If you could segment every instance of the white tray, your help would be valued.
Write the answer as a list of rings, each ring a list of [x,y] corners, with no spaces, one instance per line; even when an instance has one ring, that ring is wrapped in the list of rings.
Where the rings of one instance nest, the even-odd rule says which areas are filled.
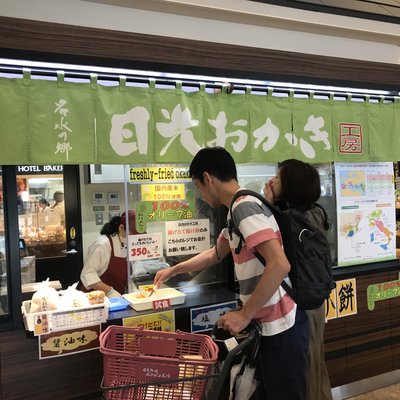
[[[26,330],[32,331],[36,335],[45,334],[47,333],[94,325],[103,323],[107,321],[109,309],[109,302],[105,298],[105,304],[100,304],[90,305],[82,307],[77,307],[67,310],[40,311],[30,314],[31,300],[23,301],[21,308],[24,323]]]
[[[181,304],[183,304],[185,300],[186,294],[172,288],[162,288],[155,291],[150,297],[144,298],[136,298],[140,292],[135,292],[122,295],[129,303],[132,308],[137,311],[141,311],[151,309],[153,308],[153,302],[156,301],[168,299],[171,306]]]

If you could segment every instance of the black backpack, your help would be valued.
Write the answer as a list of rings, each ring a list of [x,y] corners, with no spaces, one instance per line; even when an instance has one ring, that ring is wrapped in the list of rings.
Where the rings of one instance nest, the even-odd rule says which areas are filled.
[[[232,240],[232,231],[240,238],[238,246],[235,250],[236,254],[240,253],[244,238],[235,224],[232,217],[232,205],[239,196],[250,195],[256,197],[269,208],[277,221],[281,234],[285,253],[291,266],[289,274],[293,289],[284,281],[280,284],[299,307],[305,310],[315,309],[321,306],[329,297],[331,290],[337,286],[332,278],[332,264],[329,245],[324,233],[312,224],[304,214],[294,209],[282,210],[270,204],[262,195],[247,189],[240,189],[234,196],[231,202],[230,209],[231,220],[228,221],[228,231]],[[255,256],[265,265],[265,259],[256,251]],[[326,229],[329,229],[325,210],[318,205],[324,213],[326,224]]]

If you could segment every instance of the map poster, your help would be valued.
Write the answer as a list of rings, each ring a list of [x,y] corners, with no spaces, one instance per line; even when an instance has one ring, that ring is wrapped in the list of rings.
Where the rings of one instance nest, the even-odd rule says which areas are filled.
[[[338,266],[343,266],[387,260],[396,258],[396,226],[394,181],[393,162],[369,162],[367,163],[335,163],[335,175],[337,206],[338,236]]]

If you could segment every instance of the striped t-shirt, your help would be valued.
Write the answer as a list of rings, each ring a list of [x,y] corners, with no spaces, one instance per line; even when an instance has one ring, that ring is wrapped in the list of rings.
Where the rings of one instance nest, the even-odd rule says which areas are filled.
[[[228,228],[226,228],[221,232],[220,240],[228,241],[234,259],[236,276],[239,282],[240,292],[240,299],[244,303],[249,299],[266,267],[262,264],[254,254],[256,250],[256,246],[265,241],[276,239],[282,244],[279,228],[275,219],[270,210],[258,199],[252,196],[240,196],[235,202],[232,207],[232,213],[234,217],[235,225],[244,237],[241,250],[239,254],[235,254],[235,250],[239,242],[239,237],[233,233],[231,241]],[[254,319],[259,321],[262,325],[262,334],[265,336],[275,335],[288,329],[294,325],[296,310],[296,304],[280,285],[278,289],[275,293],[267,302],[261,310],[255,315]],[[284,279],[291,285],[289,278]],[[232,216],[228,215],[228,221]]]

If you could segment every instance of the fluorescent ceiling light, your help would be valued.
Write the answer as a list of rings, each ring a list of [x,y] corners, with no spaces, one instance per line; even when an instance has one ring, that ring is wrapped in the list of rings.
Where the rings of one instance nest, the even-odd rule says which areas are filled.
[[[314,91],[339,92],[343,92],[376,95],[393,95],[393,92],[388,91],[334,86],[330,86],[283,82],[266,81],[227,77],[220,77],[205,75],[197,75],[159,72],[144,70],[138,70],[121,68],[117,68],[58,63],[42,62],[26,60],[19,60],[0,58],[0,65],[18,66],[22,68],[46,68],[58,70],[70,71],[81,71],[90,73],[101,73],[117,75],[133,75],[147,77],[164,78],[168,78],[176,80],[182,79],[183,80],[205,81],[219,83],[229,82],[230,83],[244,85],[253,85],[271,87],[279,87],[287,89],[298,89]],[[396,92],[396,96],[400,94]]]

